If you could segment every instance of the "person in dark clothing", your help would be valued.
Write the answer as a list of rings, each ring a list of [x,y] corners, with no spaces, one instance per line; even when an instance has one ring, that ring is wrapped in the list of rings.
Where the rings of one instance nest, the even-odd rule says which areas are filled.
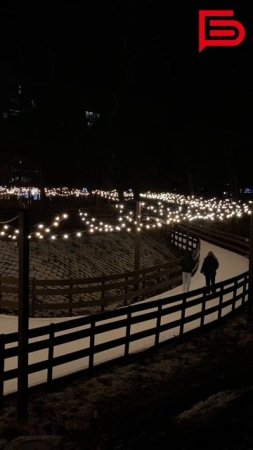
[[[191,253],[189,250],[186,250],[181,262],[182,268],[182,274],[183,288],[183,292],[188,292],[189,290],[192,273],[195,263]]]
[[[211,288],[211,292],[215,293],[215,283],[216,271],[219,266],[219,262],[211,250],[205,258],[202,265],[201,272],[205,276],[207,289],[207,293],[210,293]]]

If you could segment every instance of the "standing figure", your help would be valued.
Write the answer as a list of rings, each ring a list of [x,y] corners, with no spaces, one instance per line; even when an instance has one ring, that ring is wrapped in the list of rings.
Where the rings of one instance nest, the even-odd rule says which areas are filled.
[[[182,268],[182,274],[183,288],[183,292],[187,292],[189,291],[192,273],[195,263],[191,253],[189,250],[186,250],[181,262]]]
[[[207,293],[210,293],[211,288],[211,292],[215,293],[215,283],[216,271],[219,267],[219,263],[212,251],[209,251],[203,262],[201,270],[201,273],[203,273],[206,279]]]

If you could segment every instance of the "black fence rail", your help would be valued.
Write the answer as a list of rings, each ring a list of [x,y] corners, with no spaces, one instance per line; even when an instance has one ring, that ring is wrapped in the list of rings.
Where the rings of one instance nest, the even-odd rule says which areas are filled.
[[[30,306],[31,316],[35,317],[43,312],[57,312],[61,311],[61,315],[70,316],[78,314],[88,314],[99,310],[103,312],[112,305],[117,306],[127,305],[140,300],[153,296],[170,289],[178,285],[182,282],[182,271],[180,259],[174,259],[166,263],[135,271],[106,276],[81,279],[42,280],[34,279],[30,279]],[[2,311],[7,311],[18,312],[18,280],[13,277],[8,277],[0,276],[0,307]],[[189,248],[192,252],[195,263],[193,274],[198,269],[200,247],[199,238],[187,235],[184,231],[177,229],[173,229],[170,238],[172,244],[182,249]]]
[[[50,383],[55,379],[70,373],[90,369],[106,361],[126,357],[131,354],[156,346],[165,341],[178,338],[195,329],[204,327],[212,322],[217,322],[247,302],[249,278],[249,274],[246,272],[242,274],[217,284],[215,293],[207,296],[205,288],[198,289],[190,292],[163,299],[143,302],[113,310],[52,324],[29,330],[28,356],[29,360],[28,373],[30,385]],[[0,336],[0,403],[3,403],[4,393],[16,391],[18,372],[17,362],[18,352],[18,332]]]
[[[212,228],[204,223],[191,223],[188,227],[184,226],[181,226],[178,228],[186,232],[187,228],[192,236],[196,236],[217,245],[230,250],[247,257],[249,256],[249,238],[237,235],[229,232],[217,230]]]

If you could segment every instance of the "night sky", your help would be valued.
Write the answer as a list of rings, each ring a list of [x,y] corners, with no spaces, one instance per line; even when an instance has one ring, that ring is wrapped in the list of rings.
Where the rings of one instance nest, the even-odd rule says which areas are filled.
[[[0,13],[0,116],[8,107],[10,98],[18,85],[22,85],[24,112],[14,119],[0,119],[0,149],[2,162],[16,153],[41,165],[44,179],[46,183],[129,188],[136,186],[153,189],[185,189],[194,192],[216,191],[223,190],[228,182],[233,187],[253,186],[249,160],[252,147],[252,87],[253,17],[247,0],[215,2],[196,1],[166,2],[157,0],[133,1],[120,0],[98,1],[63,0],[59,2],[12,0],[1,0]],[[242,21],[247,31],[246,41],[237,48],[209,48],[198,54],[198,10],[200,9],[235,9],[236,19]],[[101,113],[101,119],[89,130],[85,125],[85,110]],[[36,107],[31,108],[31,99]]]

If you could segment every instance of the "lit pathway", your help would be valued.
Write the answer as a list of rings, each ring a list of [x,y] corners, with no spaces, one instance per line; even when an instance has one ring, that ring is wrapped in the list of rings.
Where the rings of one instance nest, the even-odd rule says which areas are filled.
[[[230,251],[214,245],[206,241],[201,240],[201,246],[199,266],[198,270],[194,276],[191,281],[190,290],[198,289],[205,285],[205,277],[200,272],[203,261],[205,257],[209,251],[213,251],[219,262],[219,269],[217,270],[216,283],[220,282],[238,275],[248,270],[249,266],[249,262],[247,258]],[[150,299],[166,298],[165,297],[182,293],[182,285],[172,290],[156,296],[154,296]]]
[[[200,272],[201,265],[204,258],[210,250],[214,252],[219,261],[220,266],[217,272],[216,282],[222,281],[240,274],[248,270],[248,259],[237,254],[211,244],[205,241],[201,241],[200,264],[197,272],[191,281],[191,290],[199,288],[204,285],[204,277]],[[53,373],[53,378],[59,377],[88,367],[88,358],[84,358],[79,360],[54,368]],[[89,338],[55,347],[54,355],[57,356],[72,352],[79,349],[89,347]],[[3,334],[17,331],[17,318],[12,316],[0,315],[0,334]],[[94,362],[96,364],[116,358],[124,354],[124,347],[122,346],[95,355]],[[125,327],[114,331],[110,331],[96,337],[95,344],[110,341],[116,338],[125,336]],[[154,337],[149,337],[130,344],[130,353],[134,353],[145,349],[154,345]],[[49,324],[68,320],[70,318],[47,319],[31,318],[29,321],[30,328],[34,328]],[[46,371],[29,375],[29,385],[34,385],[42,382],[46,380]],[[32,353],[29,357],[29,362],[41,361],[47,358],[47,351],[44,350]],[[168,297],[182,292],[182,285],[174,289],[153,297],[152,299]],[[4,389],[6,393],[16,391],[17,383],[15,379],[5,383]],[[153,325],[146,322],[143,324],[136,324],[131,327],[131,334],[145,329]],[[17,367],[17,358],[9,358],[5,363],[5,369],[9,369]],[[174,329],[162,333],[160,341],[165,340],[178,334]],[[169,322],[178,318],[178,312],[163,318],[164,322]],[[152,300],[148,299],[145,302]],[[48,336],[43,336],[44,339]],[[58,335],[63,334],[59,332]]]

